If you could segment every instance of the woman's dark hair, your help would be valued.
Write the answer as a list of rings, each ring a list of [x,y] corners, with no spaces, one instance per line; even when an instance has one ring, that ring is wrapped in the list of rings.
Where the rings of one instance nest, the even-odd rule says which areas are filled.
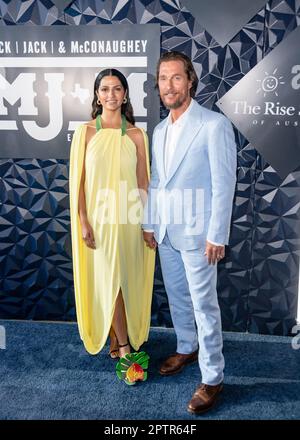
[[[157,65],[156,78],[156,88],[158,88],[159,72],[161,63],[164,62],[178,60],[182,61],[184,64],[185,71],[187,75],[189,81],[192,81],[192,86],[190,90],[190,96],[193,97],[195,96],[198,84],[198,78],[191,60],[188,56],[183,53],[176,51],[170,51],[162,54],[159,60]]]
[[[103,109],[101,103],[99,106],[97,103],[98,97],[97,99],[96,91],[98,91],[101,81],[105,76],[113,76],[117,77],[120,81],[126,93],[127,102],[122,104],[121,109],[121,113],[125,115],[126,119],[132,124],[134,125],[135,121],[133,113],[133,109],[130,100],[128,83],[124,75],[119,71],[115,69],[105,69],[100,72],[97,76],[95,80],[94,87],[94,97],[92,103],[92,111],[91,115],[94,120],[98,116],[96,115],[102,114]]]

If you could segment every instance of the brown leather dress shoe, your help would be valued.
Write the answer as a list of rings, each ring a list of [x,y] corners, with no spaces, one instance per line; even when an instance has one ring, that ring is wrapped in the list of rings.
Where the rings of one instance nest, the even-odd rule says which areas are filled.
[[[183,370],[183,368],[187,365],[192,363],[198,360],[198,350],[190,354],[183,354],[177,353],[173,355],[172,355],[165,360],[160,367],[159,372],[160,374],[164,376],[176,374]]]
[[[215,404],[219,395],[223,388],[223,383],[216,385],[212,385],[202,384],[198,387],[189,403],[188,407],[188,411],[196,414],[200,414],[205,412],[211,409]]]

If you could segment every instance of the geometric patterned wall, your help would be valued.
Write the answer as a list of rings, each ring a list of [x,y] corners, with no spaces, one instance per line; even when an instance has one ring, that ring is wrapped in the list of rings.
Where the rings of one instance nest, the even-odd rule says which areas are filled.
[[[219,264],[218,290],[224,330],[258,333],[288,335],[295,322],[297,306],[299,247],[300,168],[282,180],[240,133],[236,131],[238,155],[237,184],[233,210],[231,238],[225,259]],[[69,321],[76,320],[75,312],[71,255],[69,204],[68,193],[68,161],[55,159],[43,160],[15,158],[0,159],[0,318]],[[161,23],[161,52],[172,49],[184,52],[191,57],[200,80],[196,97],[198,103],[218,112],[217,101],[267,54],[300,24],[300,0],[270,1],[223,49],[177,0],[135,0],[73,1],[61,14],[51,0],[21,2],[16,0],[0,3],[0,25],[91,25],[117,23]],[[152,315],[152,325],[172,326],[159,264],[156,267]],[[161,118],[167,113],[161,108]]]

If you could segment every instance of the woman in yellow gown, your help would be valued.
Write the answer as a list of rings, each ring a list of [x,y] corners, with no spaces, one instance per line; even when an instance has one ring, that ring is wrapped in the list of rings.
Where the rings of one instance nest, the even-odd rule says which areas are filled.
[[[115,69],[107,69],[99,73],[95,81],[92,116],[93,120],[78,127],[74,133],[71,147],[69,180],[73,271],[77,319],[80,336],[87,351],[91,354],[97,354],[104,346],[110,334],[110,354],[112,358],[125,355],[130,352],[130,344],[135,351],[148,339],[151,309],[155,252],[147,247],[143,240],[141,226],[143,206],[149,181],[149,160],[147,135],[143,130],[134,126],[134,119],[129,97],[128,84],[123,74]]]

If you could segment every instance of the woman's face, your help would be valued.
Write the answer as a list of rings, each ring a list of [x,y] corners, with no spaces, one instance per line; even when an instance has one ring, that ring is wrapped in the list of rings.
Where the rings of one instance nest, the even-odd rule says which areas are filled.
[[[120,108],[123,102],[124,98],[126,94],[124,89],[118,77],[114,76],[104,76],[101,81],[98,89],[96,93],[99,100],[104,109],[112,111],[116,110]]]

